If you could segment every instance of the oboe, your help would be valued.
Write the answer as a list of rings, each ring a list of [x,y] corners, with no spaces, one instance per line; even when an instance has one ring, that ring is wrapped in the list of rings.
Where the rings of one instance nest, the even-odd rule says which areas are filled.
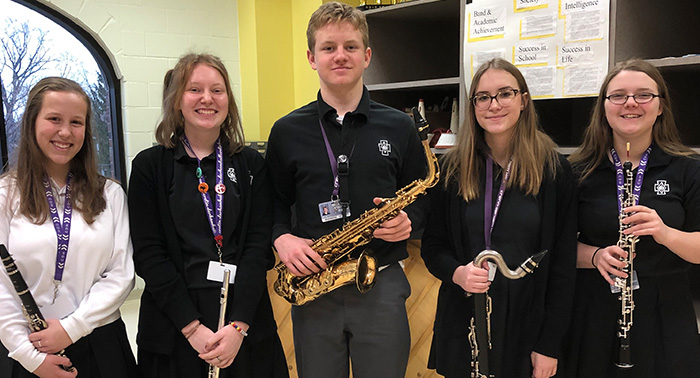
[[[468,338],[470,343],[472,352],[470,365],[471,367],[471,373],[470,378],[491,378],[496,377],[490,373],[489,360],[489,353],[492,348],[491,341],[491,330],[490,317],[492,310],[492,301],[487,292],[474,294],[474,315],[470,322]],[[510,270],[501,254],[492,250],[484,250],[478,254],[474,261],[474,265],[481,267],[482,263],[487,260],[495,263],[501,273],[508,279],[519,279],[530,273],[532,274],[546,254],[547,250],[542,251],[528,258],[515,270]]]
[[[223,273],[223,281],[221,289],[220,297],[220,301],[219,322],[218,320],[217,330],[223,329],[225,322],[225,318],[229,285],[230,276],[231,270],[225,269]],[[209,365],[208,378],[219,378],[220,368],[213,365]]]
[[[23,315],[28,321],[30,330],[33,332],[41,331],[49,327],[27,285],[14,261],[5,245],[0,244],[0,254],[3,264],[19,298],[20,298]],[[72,372],[75,369],[71,366],[67,366],[60,365],[63,370]],[[57,355],[65,357],[64,351],[59,351]]]
[[[622,210],[627,207],[636,205],[637,199],[633,193],[634,179],[632,169],[632,164],[629,160],[629,154],[630,144],[627,142],[627,159],[623,165],[623,173],[624,179],[622,204],[620,208],[619,219],[619,238],[617,245],[627,253],[627,257],[620,259],[626,263],[622,271],[627,274],[627,278],[614,277],[615,286],[620,289],[621,315],[618,321],[619,326],[618,333],[619,342],[618,359],[616,366],[627,369],[632,367],[629,333],[633,323],[633,312],[634,308],[633,293],[633,255],[635,251],[635,245],[637,241],[637,237],[633,235],[625,235],[623,231],[631,226],[623,223],[623,220],[630,215]]]

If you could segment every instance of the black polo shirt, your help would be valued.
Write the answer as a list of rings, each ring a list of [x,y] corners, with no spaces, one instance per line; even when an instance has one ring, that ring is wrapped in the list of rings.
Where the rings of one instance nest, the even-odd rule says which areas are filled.
[[[304,238],[316,239],[342,226],[342,219],[322,223],[319,211],[319,203],[330,201],[333,193],[334,176],[321,129],[323,126],[334,155],[344,154],[349,157],[349,176],[348,181],[351,216],[350,221],[375,206],[372,201],[374,197],[393,198],[397,191],[417,179],[425,178],[426,170],[425,155],[412,119],[405,113],[370,100],[368,90],[364,88],[362,98],[356,110],[344,115],[342,124],[338,123],[336,110],[323,101],[320,91],[317,100],[286,115],[275,123],[270,133],[266,157],[274,187],[274,213],[273,241],[282,234],[289,233]],[[368,245],[374,252],[380,266],[394,262],[407,257],[405,242],[390,243],[375,239]],[[405,209],[411,220],[414,231],[423,224],[427,202],[422,195],[414,204]]]
[[[689,157],[669,156],[657,146],[653,146],[648,165],[644,175],[639,203],[656,211],[667,226],[686,232],[700,231],[700,159]],[[578,187],[578,216],[579,242],[594,246],[604,246],[615,245],[619,238],[619,227],[616,185],[616,171],[612,162],[606,160],[599,166]],[[663,246],[655,242],[652,236],[640,236],[636,246],[636,256],[634,260],[634,267],[640,277],[658,275],[688,270],[692,265]],[[633,173],[635,177],[639,168],[634,168]]]

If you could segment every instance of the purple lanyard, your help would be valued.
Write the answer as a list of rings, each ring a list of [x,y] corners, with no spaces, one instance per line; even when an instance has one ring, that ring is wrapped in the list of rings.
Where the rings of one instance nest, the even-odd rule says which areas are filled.
[[[222,261],[222,256],[221,249],[223,245],[222,227],[223,191],[217,189],[223,187],[223,154],[221,144],[217,138],[216,147],[216,206],[215,211],[212,207],[211,199],[208,190],[200,191],[201,195],[207,214],[210,226],[215,240],[220,262]],[[206,184],[204,177],[201,173],[201,161],[194,152],[186,136],[183,136],[183,143],[195,157],[198,165],[197,174],[200,185]]]
[[[338,165],[336,160],[335,155],[329,142],[325,131],[321,121],[319,118],[319,124],[324,141],[332,171],[334,178],[333,190],[332,195],[332,199],[337,199],[339,192],[339,178]],[[349,163],[349,157],[341,154],[341,158],[344,158],[346,163]],[[349,156],[352,156],[355,146],[354,142]]]
[[[490,155],[486,157],[486,174],[485,191],[484,214],[485,249],[491,249],[491,236],[495,221],[501,205],[507,182],[509,178],[512,164],[512,160],[510,160],[508,164],[500,185],[495,206],[494,205],[493,211],[491,207],[493,192],[493,161]],[[491,185],[490,191],[489,189],[489,185]]]
[[[332,198],[338,198],[339,188],[338,172],[337,163],[334,153],[330,145],[326,134],[320,119],[319,122],[320,127],[324,140],[324,141],[327,152],[333,175],[334,179]]]
[[[621,161],[613,146],[610,151],[616,169],[617,183],[618,213],[622,212],[622,204],[624,197],[624,175]],[[643,154],[640,160],[633,190],[634,201],[636,205],[639,201],[643,178],[648,161],[649,156],[652,148],[652,143]]]
[[[45,190],[45,195],[48,203],[51,216],[58,239],[54,281],[57,290],[58,283],[61,282],[65,266],[70,236],[72,210],[71,203],[71,189],[70,182],[73,176],[70,172],[66,179],[66,191],[64,199],[64,206],[63,221],[60,220],[57,207],[53,195],[51,186],[49,182],[49,178],[45,175],[43,179],[43,183]]]

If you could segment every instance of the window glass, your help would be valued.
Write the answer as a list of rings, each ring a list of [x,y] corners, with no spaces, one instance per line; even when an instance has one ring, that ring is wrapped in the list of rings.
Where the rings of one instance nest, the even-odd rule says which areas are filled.
[[[19,136],[19,126],[26,102],[28,93],[32,86],[42,78],[49,76],[63,76],[79,83],[91,99],[93,111],[93,133],[98,159],[100,173],[108,177],[119,177],[114,159],[120,159],[113,138],[115,128],[109,89],[105,76],[90,51],[72,34],[57,23],[41,14],[18,3],[8,0],[0,0],[0,7],[3,11],[0,17],[0,77],[2,85],[2,104],[4,128],[0,127],[0,138],[4,139],[0,146],[8,151],[2,151],[2,156],[12,162]]]

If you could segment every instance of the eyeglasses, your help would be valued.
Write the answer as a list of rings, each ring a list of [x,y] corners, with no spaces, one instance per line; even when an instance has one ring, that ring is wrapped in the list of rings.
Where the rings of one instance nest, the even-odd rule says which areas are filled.
[[[483,110],[488,109],[494,99],[502,106],[509,106],[520,91],[516,89],[500,90],[496,95],[492,96],[486,93],[481,93],[474,95],[471,99],[476,109]]]
[[[615,94],[609,95],[605,98],[613,104],[618,105],[622,105],[626,104],[629,98],[633,98],[636,103],[641,105],[648,103],[657,97],[661,97],[659,95],[651,93],[640,93],[633,95]]]

